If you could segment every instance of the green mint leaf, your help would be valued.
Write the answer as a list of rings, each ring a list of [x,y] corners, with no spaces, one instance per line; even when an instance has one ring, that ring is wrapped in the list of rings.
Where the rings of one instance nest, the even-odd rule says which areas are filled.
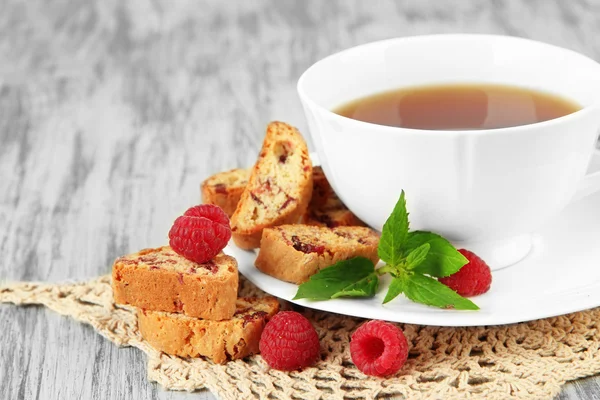
[[[378,256],[385,262],[394,266],[398,265],[402,256],[402,249],[408,234],[409,227],[408,214],[406,209],[405,194],[403,190],[399,199],[392,213],[386,221],[383,227],[378,248]]]
[[[459,310],[477,310],[480,308],[470,300],[461,296],[448,287],[439,282],[435,279],[419,274],[413,274],[405,281],[404,293],[410,300],[427,305],[443,308],[453,308]]]
[[[298,299],[305,298],[313,300],[326,300],[331,298],[335,294],[367,277],[375,271],[373,261],[363,257],[356,257],[348,260],[344,260],[322,270],[310,277],[310,280],[300,285],[294,299]]]
[[[377,274],[373,272],[366,277],[334,294],[330,297],[333,299],[341,297],[370,297],[374,296],[378,289],[379,279]]]
[[[408,255],[406,259],[406,269],[413,269],[418,266],[424,262],[428,254],[431,247],[429,243],[425,243],[420,246],[412,250]]]
[[[427,274],[436,277],[445,277],[451,275],[468,263],[468,260],[460,253],[456,249],[448,240],[439,235],[429,232],[419,231],[415,231],[409,233],[404,247],[405,251],[412,251],[427,243],[430,247],[425,260],[415,267],[414,271],[421,274]]]
[[[407,278],[405,274],[401,274],[396,277],[394,277],[388,289],[388,291],[382,303],[385,304],[389,302],[395,298],[399,295],[404,291],[405,283]]]

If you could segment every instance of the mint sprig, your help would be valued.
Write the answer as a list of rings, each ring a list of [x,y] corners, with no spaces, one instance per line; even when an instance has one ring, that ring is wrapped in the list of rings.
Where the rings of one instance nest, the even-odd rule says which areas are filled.
[[[389,273],[393,277],[383,302],[387,303],[403,293],[412,301],[431,306],[461,310],[475,310],[480,309],[471,300],[464,298],[434,278],[452,275],[469,262],[448,240],[437,234],[424,231],[409,231],[409,223],[404,190],[399,199],[392,213],[384,225],[378,248],[378,256],[386,264],[377,270],[371,261],[362,257],[358,257],[342,261],[322,270],[310,278],[308,282],[301,284],[294,299],[307,298],[313,300],[324,300],[342,297],[373,297],[378,289],[379,276]]]

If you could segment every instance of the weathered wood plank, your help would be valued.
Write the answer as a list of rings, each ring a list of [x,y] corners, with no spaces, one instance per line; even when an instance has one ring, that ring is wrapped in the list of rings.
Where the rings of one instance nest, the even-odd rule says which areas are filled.
[[[600,3],[595,0],[562,2],[530,1],[363,2],[359,1],[247,1],[243,2],[142,0],[124,2],[113,0],[80,1],[8,0],[0,2],[0,224],[0,280],[80,280],[108,272],[113,259],[123,253],[164,243],[172,219],[199,199],[198,183],[209,174],[227,168],[250,165],[256,154],[267,122],[277,118],[306,128],[295,89],[296,79],[309,64],[332,52],[361,43],[395,36],[458,31],[514,34],[562,45],[600,59],[600,45],[596,39],[600,30]],[[0,398],[94,398],[183,398],[189,395],[163,391],[146,381],[145,357],[134,349],[119,349],[85,327],[41,309],[4,306],[0,308],[0,319],[6,325],[0,340]],[[594,378],[568,385],[560,399],[598,398],[598,379]]]

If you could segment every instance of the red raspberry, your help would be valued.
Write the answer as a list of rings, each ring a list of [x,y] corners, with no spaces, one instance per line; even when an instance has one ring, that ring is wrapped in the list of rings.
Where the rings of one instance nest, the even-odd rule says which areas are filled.
[[[176,219],[169,233],[169,243],[172,249],[178,254],[189,260],[201,264],[207,262],[219,253],[227,244],[231,236],[231,229],[229,223],[229,219],[222,209],[217,206],[208,204],[203,204],[189,209],[181,216]]]
[[[450,276],[438,279],[440,282],[449,287],[460,295],[466,297],[479,295],[488,291],[491,285],[492,277],[491,271],[489,267],[483,260],[473,253],[464,249],[457,250],[466,257],[470,261],[458,271]]]
[[[352,360],[359,370],[368,375],[378,376],[382,377],[394,374],[403,366],[407,359],[408,355],[408,343],[403,333],[399,328],[392,324],[381,320],[372,320],[360,326],[352,335],[350,345],[350,349]]]
[[[263,331],[259,344],[259,348],[262,356],[269,366],[275,369],[285,371],[298,370],[311,365],[315,363],[319,357],[320,349],[319,339],[316,331],[309,321],[299,313],[291,311],[285,311],[277,314],[267,323]]]

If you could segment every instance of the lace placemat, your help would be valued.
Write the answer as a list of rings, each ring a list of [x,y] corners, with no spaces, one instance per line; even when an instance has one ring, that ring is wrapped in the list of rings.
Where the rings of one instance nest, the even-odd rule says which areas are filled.
[[[132,308],[117,306],[113,303],[109,275],[91,281],[72,284],[17,283],[0,286],[0,301],[19,305],[39,304],[92,326],[102,335],[120,346],[134,346],[145,352],[148,358],[148,378],[169,389],[190,391],[206,388],[222,399],[378,399],[387,397],[417,399],[425,398],[442,399],[465,398],[505,399],[510,397],[538,399],[554,397],[566,381],[600,373],[600,334],[599,330],[600,308],[526,323],[495,327],[449,328],[400,324],[409,342],[410,350],[408,362],[395,377],[383,379],[366,376],[353,366],[349,351],[349,338],[362,319],[304,309],[303,313],[312,321],[320,336],[322,359],[316,366],[299,372],[286,373],[270,369],[259,355],[221,365],[200,359],[185,359],[169,356],[154,349],[142,339],[137,328],[135,313]],[[248,296],[265,294],[241,277],[240,294]]]

